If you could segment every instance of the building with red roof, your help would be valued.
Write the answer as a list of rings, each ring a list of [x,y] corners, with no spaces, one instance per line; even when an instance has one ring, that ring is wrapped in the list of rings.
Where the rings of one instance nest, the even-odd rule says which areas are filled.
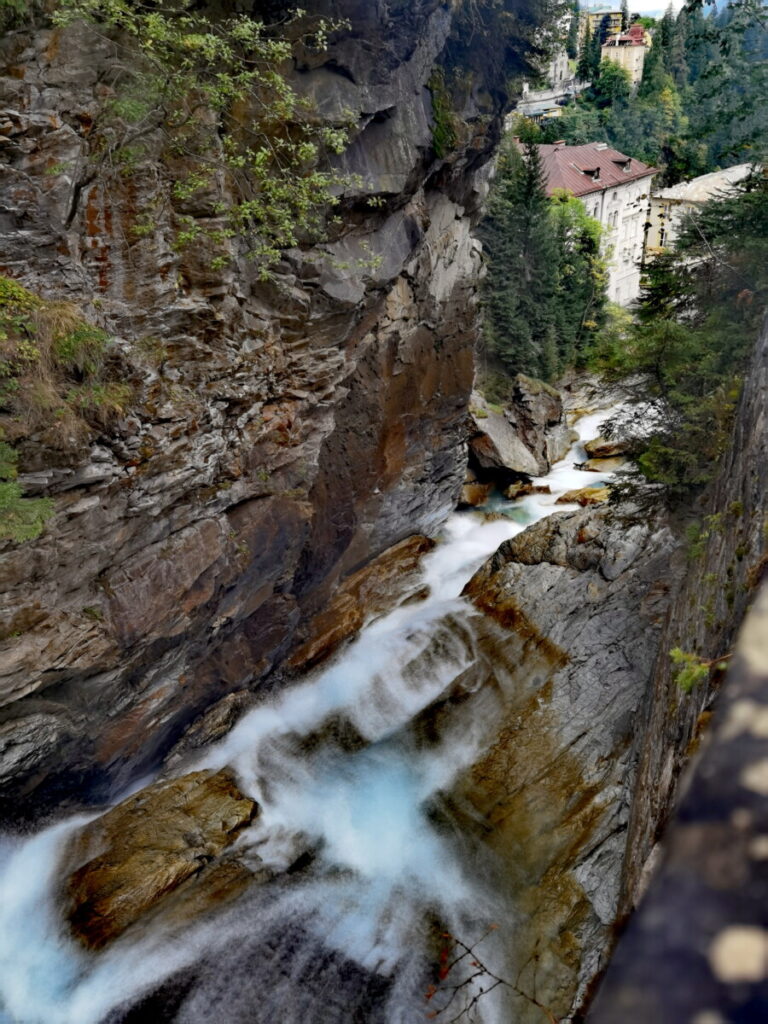
[[[611,148],[605,142],[571,146],[557,142],[538,145],[548,194],[552,195],[557,189],[566,190],[581,200],[588,214],[600,222],[604,230],[609,276],[609,299],[626,306],[637,298],[640,288],[640,264],[643,255],[645,230],[649,217],[651,182],[657,170],[636,159]]]
[[[601,60],[608,60],[621,66],[628,72],[633,86],[637,85],[642,80],[645,54],[651,43],[651,36],[640,23],[633,23],[625,33],[617,33],[608,37],[601,47]]]

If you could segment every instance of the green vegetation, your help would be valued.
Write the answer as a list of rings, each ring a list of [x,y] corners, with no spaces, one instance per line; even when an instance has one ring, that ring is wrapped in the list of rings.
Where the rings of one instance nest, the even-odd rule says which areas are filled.
[[[104,425],[112,415],[122,413],[131,397],[131,387],[124,382],[111,379],[107,366],[109,337],[104,330],[85,321],[77,306],[68,302],[44,301],[11,279],[0,276],[0,428],[12,443],[35,432],[53,429],[51,442],[60,448],[67,438],[83,439],[92,427]]]
[[[565,368],[583,360],[605,318],[606,269],[600,253],[600,224],[587,216],[582,204],[564,191],[547,198],[537,146],[527,143],[522,154],[510,143],[502,153],[486,219],[480,227],[489,265],[485,285],[485,337],[490,353],[511,375],[521,371],[549,381]]]
[[[53,503],[51,499],[44,498],[36,499],[24,498],[20,485],[16,482],[17,470],[17,454],[5,441],[0,441],[0,540],[10,540],[21,542],[35,538],[40,535],[46,522],[53,513]]]
[[[458,136],[456,115],[452,108],[442,69],[436,68],[432,73],[428,83],[431,95],[433,119],[432,134],[433,144],[436,156],[443,159],[456,145]]]
[[[743,182],[730,197],[712,200],[685,223],[675,248],[661,254],[647,265],[635,323],[628,325],[612,351],[601,351],[602,366],[617,376],[639,374],[635,397],[640,404],[637,418],[618,429],[634,448],[640,473],[649,482],[664,485],[664,492],[672,501],[685,499],[710,480],[730,437],[733,410],[739,395],[744,364],[754,342],[768,299],[768,176],[758,171]],[[653,413],[649,421],[648,403]]]
[[[115,379],[118,370],[109,366],[109,337],[102,329],[85,321],[73,303],[46,301],[7,277],[0,276],[0,449],[0,538],[21,541],[36,538],[54,509],[50,499],[25,499],[16,480],[19,454],[15,446],[30,439],[64,451],[85,441],[95,429],[106,425],[113,416],[122,414],[132,397],[132,388],[124,381]]]
[[[669,651],[671,661],[675,667],[673,671],[676,684],[684,693],[689,693],[696,687],[707,680],[712,670],[724,671],[727,667],[727,662],[730,655],[708,661],[692,653],[683,651],[680,647],[676,647]]]
[[[281,20],[279,33],[250,15],[206,13],[190,0],[138,6],[129,0],[62,0],[54,20],[61,25],[82,18],[117,41],[126,54],[115,98],[106,102],[95,120],[90,139],[101,173],[130,174],[144,161],[160,162],[180,223],[176,245],[200,247],[214,268],[230,262],[233,238],[244,240],[250,255],[265,278],[283,250],[321,233],[342,177],[327,168],[329,156],[343,152],[347,139],[347,123],[328,125],[316,117],[311,103],[291,88],[284,73],[298,43],[311,53],[323,51],[329,34],[340,24],[323,20],[307,21],[300,12]],[[154,211],[144,211],[137,234],[150,232]],[[205,217],[191,215],[190,203],[207,212]]]
[[[562,139],[574,145],[601,140],[661,170],[660,184],[669,184],[728,165],[766,156],[768,141],[764,123],[768,94],[768,32],[766,8],[757,0],[735,0],[718,13],[703,17],[701,0],[685,6],[676,17],[671,6],[658,23],[645,25],[654,29],[652,48],[646,52],[643,79],[635,94],[617,79],[617,66],[600,59],[600,32],[585,37],[579,53],[578,77],[592,82],[592,87],[540,132],[539,141]],[[654,20],[640,19],[645,24]]]
[[[697,686],[709,678],[710,665],[698,656],[676,647],[670,651],[670,659],[675,667],[674,672],[675,680],[679,688],[684,692],[689,693]]]

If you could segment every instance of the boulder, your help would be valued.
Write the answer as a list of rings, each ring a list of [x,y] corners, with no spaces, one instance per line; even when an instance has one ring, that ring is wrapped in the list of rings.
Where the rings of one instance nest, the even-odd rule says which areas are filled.
[[[580,465],[580,469],[590,472],[615,472],[625,467],[627,463],[627,459],[620,457],[615,457],[611,458],[590,458]]]
[[[239,791],[229,771],[199,771],[147,787],[91,822],[74,836],[65,855],[70,872],[65,885],[69,905],[67,915],[73,934],[90,949],[102,949],[194,875],[210,872],[221,854],[253,820],[258,812],[257,804]]]
[[[493,488],[491,484],[474,483],[463,484],[459,501],[459,506],[477,507],[483,505],[487,500]]]
[[[551,494],[551,489],[549,485],[536,485],[531,482],[520,481],[510,485],[504,490],[504,494],[508,499],[513,500],[533,494]]]
[[[626,454],[628,447],[627,443],[619,440],[611,440],[601,437],[585,442],[584,447],[587,454],[590,458],[597,459],[612,458]]]
[[[508,400],[503,407],[489,403],[477,392],[473,393],[470,410],[475,433],[470,439],[470,451],[477,466],[487,471],[504,469],[529,476],[541,476],[548,472],[552,464],[565,456],[572,443],[572,433],[565,420],[562,403],[558,392],[546,383],[518,374],[513,381]]]
[[[507,470],[532,476],[542,475],[548,467],[533,455],[521,438],[514,423],[508,418],[507,412],[499,407],[491,406],[481,397],[475,394],[472,399],[471,418],[474,428],[474,434],[469,441],[470,451],[477,465],[484,470]]]
[[[607,487],[587,487],[569,491],[557,498],[555,504],[560,504],[577,503],[583,507],[605,503],[609,497],[610,489]]]

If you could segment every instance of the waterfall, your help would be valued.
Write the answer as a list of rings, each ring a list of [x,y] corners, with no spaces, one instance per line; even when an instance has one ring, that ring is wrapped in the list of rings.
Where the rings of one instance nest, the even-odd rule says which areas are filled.
[[[59,860],[69,837],[86,821],[82,816],[55,825],[26,840],[5,840],[0,878],[0,1024],[90,1024],[173,1020],[183,1024],[345,1024],[352,1021],[410,1024],[454,1000],[438,1021],[451,1020],[490,983],[466,958],[455,967],[449,986],[426,999],[442,932],[471,945],[481,940],[477,955],[489,969],[503,974],[503,945],[488,928],[500,915],[514,927],[513,908],[501,907],[493,885],[494,862],[442,811],[439,799],[459,773],[473,764],[492,730],[497,704],[479,699],[457,726],[455,716],[433,743],[421,742],[412,723],[471,671],[477,657],[473,633],[474,609],[459,596],[467,580],[500,543],[554,511],[558,494],[604,480],[609,474],[586,474],[571,467],[585,455],[580,441],[541,483],[550,485],[551,494],[533,494],[514,503],[515,516],[487,522],[475,513],[456,514],[445,524],[440,545],[423,560],[423,575],[430,594],[422,603],[405,605],[369,624],[333,662],[249,712],[221,743],[206,752],[192,768],[234,767],[241,789],[260,803],[261,814],[237,840],[237,852],[269,877],[217,914],[183,928],[140,923],[99,954],[86,953],[69,935],[59,912]],[[477,999],[474,1019],[489,1024],[506,1021],[502,987]],[[579,420],[580,438],[594,437],[607,411]]]

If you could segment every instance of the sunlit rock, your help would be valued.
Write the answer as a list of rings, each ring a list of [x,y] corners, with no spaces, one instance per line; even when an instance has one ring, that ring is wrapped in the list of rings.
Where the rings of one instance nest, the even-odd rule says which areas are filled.
[[[191,877],[211,870],[210,866],[251,822],[259,811],[254,801],[242,795],[227,772],[202,771],[147,787],[84,827],[72,841],[65,858],[76,866],[67,879],[68,918],[73,932],[88,947],[99,948],[109,943]]]

